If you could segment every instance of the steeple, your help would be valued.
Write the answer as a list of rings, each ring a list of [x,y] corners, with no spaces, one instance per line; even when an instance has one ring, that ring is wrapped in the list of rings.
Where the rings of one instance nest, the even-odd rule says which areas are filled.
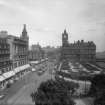
[[[66,29],[64,29],[64,34],[67,34]]]
[[[22,33],[22,36],[25,37],[27,36],[26,25],[25,23],[24,26]]]
[[[29,39],[27,34],[26,25],[27,24],[22,25],[24,26],[23,29],[22,34],[22,38],[28,40]]]

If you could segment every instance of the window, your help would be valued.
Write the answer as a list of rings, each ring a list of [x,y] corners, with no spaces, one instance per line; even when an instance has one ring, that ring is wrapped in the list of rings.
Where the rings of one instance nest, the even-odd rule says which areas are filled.
[[[0,41],[2,44],[2,38]]]

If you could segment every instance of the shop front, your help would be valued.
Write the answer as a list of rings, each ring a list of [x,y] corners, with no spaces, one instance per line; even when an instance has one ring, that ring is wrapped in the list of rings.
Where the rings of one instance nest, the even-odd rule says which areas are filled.
[[[5,86],[10,85],[8,84],[13,84],[14,82],[15,76],[15,72],[11,71],[4,73],[3,76],[5,79]]]
[[[1,74],[0,79],[0,90],[4,89],[5,87],[5,79]]]
[[[31,68],[29,64],[22,66],[21,71],[22,77],[31,71]]]
[[[15,68],[14,71],[16,73],[15,80],[17,80],[21,78],[30,71],[31,71],[30,68],[31,68],[29,64],[28,64],[26,65],[25,65]]]

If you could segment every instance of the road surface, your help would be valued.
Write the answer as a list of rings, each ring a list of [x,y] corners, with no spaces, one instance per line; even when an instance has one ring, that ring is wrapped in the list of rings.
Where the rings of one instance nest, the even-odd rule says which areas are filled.
[[[20,89],[18,93],[17,93],[12,97],[8,100],[8,104],[11,105],[25,105],[23,104],[28,105],[34,105],[30,96],[30,94],[34,91],[35,91],[42,81],[45,81],[51,78],[51,76],[50,76],[48,71],[46,71],[44,75],[43,73],[43,75],[39,77],[34,71],[34,73],[30,73],[30,77],[26,78],[25,82],[26,80],[26,85],[25,85]]]
[[[48,63],[48,66],[46,70],[42,75],[38,75],[37,72],[31,72],[29,73],[20,80],[16,82],[18,83],[13,84],[13,86],[7,91],[10,91],[6,93],[8,93],[3,101],[4,103],[4,105],[34,105],[34,103],[33,103],[31,98],[30,95],[33,91],[37,91],[36,90],[40,84],[40,83],[49,79],[53,78],[53,75],[52,77],[50,72],[48,72],[52,69],[51,68],[53,69],[52,65],[53,66],[51,63]],[[3,103],[0,104],[1,105],[3,105]]]

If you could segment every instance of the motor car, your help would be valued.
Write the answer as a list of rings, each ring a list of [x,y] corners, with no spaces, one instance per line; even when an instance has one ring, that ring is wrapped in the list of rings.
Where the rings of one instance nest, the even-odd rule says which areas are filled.
[[[36,71],[36,69],[34,68],[32,68],[32,71]]]
[[[15,79],[16,81],[19,80],[19,77],[16,77]]]
[[[11,79],[10,82],[12,85],[14,82],[14,80]]]
[[[39,75],[42,75],[45,71],[40,69],[40,70],[37,71],[38,76]]]
[[[0,94],[0,100],[4,98],[5,96],[5,94]]]

